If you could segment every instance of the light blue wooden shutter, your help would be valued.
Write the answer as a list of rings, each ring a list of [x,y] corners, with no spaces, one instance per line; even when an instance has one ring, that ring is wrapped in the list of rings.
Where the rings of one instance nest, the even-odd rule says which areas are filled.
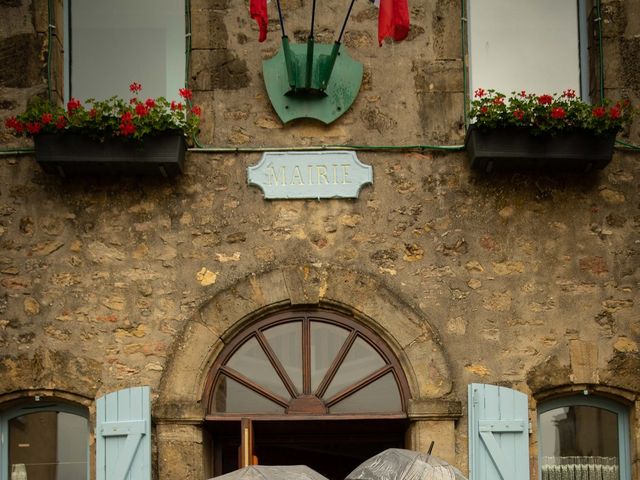
[[[97,480],[151,480],[151,442],[150,393],[149,387],[134,387],[107,394],[97,400],[96,445],[96,459]]]
[[[525,394],[508,388],[482,384],[471,384],[468,389],[469,431],[469,467],[471,480],[529,480],[529,474],[528,402]]]

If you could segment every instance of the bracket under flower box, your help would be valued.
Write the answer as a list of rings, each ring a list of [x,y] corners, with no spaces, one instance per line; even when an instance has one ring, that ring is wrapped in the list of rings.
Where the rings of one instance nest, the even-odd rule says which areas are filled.
[[[591,132],[581,131],[561,133],[553,135],[545,134],[534,135],[524,129],[512,128],[481,129],[471,124],[466,134],[465,146],[472,169],[488,172],[495,171],[534,170],[587,172],[596,169],[602,169],[611,162],[616,133],[597,135]]]
[[[180,133],[168,133],[147,137],[140,141],[117,138],[113,138],[102,141],[75,134],[41,134],[34,137],[37,163],[48,173],[58,174],[62,176],[95,175],[143,175],[171,177],[182,174],[186,148],[185,137]]]

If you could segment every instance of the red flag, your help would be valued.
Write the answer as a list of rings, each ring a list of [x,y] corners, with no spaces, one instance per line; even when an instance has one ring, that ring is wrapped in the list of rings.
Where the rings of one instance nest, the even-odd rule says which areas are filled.
[[[410,22],[409,17],[408,0],[380,0],[380,7],[378,23],[378,39],[380,47],[386,37],[391,37],[396,41],[400,41],[406,38],[408,34]]]
[[[250,0],[250,12],[251,18],[255,19],[259,27],[260,32],[259,35],[259,42],[263,42],[266,38],[267,34],[268,17],[267,10],[267,0]]]

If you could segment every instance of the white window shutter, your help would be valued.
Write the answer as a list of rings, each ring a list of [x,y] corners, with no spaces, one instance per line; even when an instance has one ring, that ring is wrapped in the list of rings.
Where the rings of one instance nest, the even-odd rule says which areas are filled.
[[[470,480],[529,480],[529,470],[528,403],[526,394],[508,388],[483,384],[472,384],[468,386],[469,452],[469,460]]]
[[[151,480],[151,429],[150,406],[150,387],[143,387],[134,387],[110,393],[97,399],[96,412],[97,419],[96,426],[96,460],[97,480]]]

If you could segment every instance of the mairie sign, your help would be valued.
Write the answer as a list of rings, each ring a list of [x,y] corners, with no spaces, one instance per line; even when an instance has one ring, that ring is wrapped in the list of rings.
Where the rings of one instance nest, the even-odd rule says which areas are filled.
[[[310,199],[333,198],[357,198],[362,186],[373,183],[373,176],[372,167],[361,163],[353,151],[322,151],[320,152],[270,152],[264,153],[261,160],[257,165],[249,167],[247,171],[249,184],[261,188],[266,199]]]

